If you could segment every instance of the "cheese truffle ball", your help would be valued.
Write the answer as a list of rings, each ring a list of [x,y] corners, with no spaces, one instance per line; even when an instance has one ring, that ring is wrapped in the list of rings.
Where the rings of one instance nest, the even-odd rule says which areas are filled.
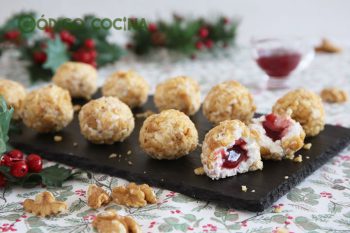
[[[149,116],[144,122],[140,132],[139,138],[140,144],[144,151],[153,158],[158,159],[166,159],[170,160],[179,158],[187,154],[196,149],[198,142],[198,133],[193,123],[187,115],[177,110],[165,110],[160,113]]]
[[[50,85],[33,91],[28,94],[24,100],[22,109],[21,113],[23,122],[27,127],[32,128],[37,131],[42,133],[59,131],[68,125],[72,121],[73,117],[73,107],[71,102],[71,98],[68,91],[59,87],[55,85]]]
[[[147,100],[150,88],[148,84],[145,79],[133,71],[119,71],[112,74],[106,81],[102,89],[102,94],[105,96],[113,96],[117,97],[131,108],[142,106]]]
[[[266,159],[280,160],[283,158],[294,159],[294,153],[303,147],[305,137],[305,133],[303,129],[300,124],[291,118],[287,115],[282,116],[272,113],[259,118],[253,119],[253,123],[249,125],[252,134],[256,137],[257,141],[260,146],[261,158]]]
[[[123,141],[132,133],[135,124],[133,115],[130,109],[126,104],[122,102],[116,97],[102,97],[96,100],[92,100],[86,104],[82,107],[79,113],[79,120],[81,132],[85,138],[93,143],[98,144],[112,144],[118,141]]]
[[[264,168],[261,160],[259,147],[255,139],[251,134],[247,126],[242,122],[238,120],[228,120],[222,122],[217,126],[210,130],[205,136],[202,148],[201,160],[203,165],[204,170],[209,177],[213,179],[219,179],[234,176],[238,173],[244,173],[249,171],[253,171]]]
[[[66,62],[59,67],[56,72],[52,80],[56,85],[68,90],[70,94],[73,98],[83,98],[90,99],[93,94],[97,91],[97,73],[96,69],[92,66],[88,64],[79,62]]]
[[[321,99],[318,95],[311,91],[303,89],[297,89],[287,93],[276,102],[273,107],[273,112],[280,115],[284,115],[290,111],[292,111],[291,116],[292,118],[300,123],[304,130],[307,136],[315,136],[321,132],[324,128],[325,122],[325,113],[323,104]]]
[[[20,113],[23,101],[25,99],[26,95],[26,91],[25,89],[20,83],[9,80],[4,79],[0,79],[0,94],[5,100],[8,106],[9,106],[13,107],[14,111],[12,118],[16,120],[20,119]]]
[[[226,81],[215,86],[210,90],[203,103],[203,113],[206,118],[211,122],[216,124],[225,120],[230,120],[237,119],[247,123],[250,121],[253,116],[256,109],[253,98],[248,89],[239,83],[235,81]]]
[[[169,79],[162,83],[157,86],[154,96],[154,100],[155,104],[160,111],[170,109],[175,109],[180,111],[188,115],[193,115],[199,110],[200,106],[200,88],[198,83],[194,80],[188,77],[184,76],[180,76],[173,78]]]

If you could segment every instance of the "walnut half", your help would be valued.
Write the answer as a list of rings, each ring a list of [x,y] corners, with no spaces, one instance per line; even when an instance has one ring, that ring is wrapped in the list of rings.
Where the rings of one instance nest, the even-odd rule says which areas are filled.
[[[89,185],[87,193],[88,202],[88,206],[94,209],[100,208],[101,206],[109,203],[110,199],[110,197],[107,192],[100,187],[94,184],[90,185]]]
[[[152,188],[146,184],[138,185],[134,183],[129,183],[128,185],[124,186],[120,186],[113,188],[112,193],[112,197],[114,202],[121,205],[124,205],[132,207],[142,207],[146,205],[147,205],[147,203],[153,204],[157,203],[157,199],[155,194]]]
[[[30,199],[26,199],[23,204],[23,207],[25,211],[32,213],[38,216],[45,217],[51,215],[55,215],[66,210],[67,209],[67,205],[65,202],[57,201],[56,202],[55,198],[51,192],[46,191],[39,194],[35,197],[35,200]]]
[[[98,214],[92,224],[94,228],[96,228],[99,233],[141,233],[141,230],[139,226],[136,221],[132,218],[128,216],[122,216],[118,215],[115,211],[109,211]]]

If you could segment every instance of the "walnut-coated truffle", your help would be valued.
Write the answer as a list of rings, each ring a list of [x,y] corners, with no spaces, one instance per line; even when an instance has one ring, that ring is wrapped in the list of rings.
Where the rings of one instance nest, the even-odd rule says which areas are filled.
[[[139,137],[140,144],[144,151],[153,158],[158,159],[177,159],[191,152],[197,147],[198,141],[198,133],[193,123],[187,115],[177,110],[166,110],[158,114],[152,115],[145,120],[141,129]]]
[[[272,109],[275,114],[284,115],[291,111],[291,117],[295,120],[299,122],[303,128],[307,136],[315,136],[321,132],[324,128],[325,122],[325,113],[323,104],[321,98],[315,93],[311,91],[304,89],[296,89],[285,94],[284,96],[277,100]]]
[[[50,85],[33,91],[29,93],[26,97],[23,102],[23,106],[21,112],[21,116],[24,123],[27,127],[32,128],[37,131],[42,133],[59,131],[68,125],[72,121],[73,117],[73,106],[71,102],[71,98],[68,91],[59,87],[55,85]]]
[[[193,115],[199,110],[200,106],[200,88],[198,82],[188,77],[184,76],[179,76],[174,78],[169,79],[162,83],[157,86],[154,96],[154,100],[155,104],[160,111],[170,109],[175,109],[180,111],[188,115]]]
[[[21,108],[24,100],[26,96],[26,91],[24,87],[19,83],[14,81],[3,79],[0,78],[0,94],[5,100],[7,104],[7,105],[13,107],[14,111],[12,119],[18,120],[20,117]]]
[[[92,142],[96,144],[112,144],[118,141],[123,141],[132,133],[135,124],[133,115],[130,109],[126,104],[122,102],[116,97],[103,97],[91,101],[84,105],[79,113],[79,121],[81,132],[85,138]]]
[[[248,89],[239,83],[235,81],[226,81],[215,86],[210,90],[203,103],[203,113],[206,118],[211,122],[216,124],[221,122],[225,120],[231,120],[236,119],[246,123],[250,121],[253,116],[256,109],[253,98]]]
[[[332,87],[328,88],[324,88],[321,92],[320,95],[321,97],[324,102],[333,103],[343,103],[347,101],[348,99],[348,94],[343,90],[338,88]]]
[[[79,62],[66,62],[59,67],[56,72],[52,80],[56,85],[68,90],[70,94],[73,98],[83,98],[90,99],[93,94],[97,91],[97,73],[96,69],[92,66],[88,64]]]
[[[146,102],[148,98],[149,90],[150,89],[149,85],[144,78],[134,71],[118,71],[109,76],[104,84],[102,88],[102,94],[105,96],[113,96],[117,97],[131,108],[142,106]]]
[[[207,133],[203,142],[201,158],[204,170],[209,177],[213,179],[219,179],[234,176],[238,173],[244,173],[249,171],[253,171],[264,168],[261,160],[259,147],[254,136],[252,136],[247,126],[242,122],[238,120],[228,120],[222,122]]]

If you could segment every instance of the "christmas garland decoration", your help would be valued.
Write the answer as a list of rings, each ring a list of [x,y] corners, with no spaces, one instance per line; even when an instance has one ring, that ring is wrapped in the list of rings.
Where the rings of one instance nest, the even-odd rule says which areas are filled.
[[[43,36],[39,36],[38,31],[26,32],[19,30],[19,19],[26,17],[30,17],[35,18],[35,12],[24,12],[11,16],[0,29],[0,55],[5,49],[14,48],[19,50],[21,55],[20,58],[24,60],[29,61],[28,70],[32,81],[43,80],[50,80],[57,67],[65,62],[70,60],[82,62],[90,64],[96,67],[100,67],[117,60],[123,55],[124,51],[117,45],[106,40],[110,33],[108,30],[96,30],[91,27],[92,23],[87,23],[78,28],[73,28],[65,27],[64,18],[57,19],[53,27],[47,27]],[[84,22],[88,22],[96,18],[92,15],[87,15],[83,17]]]
[[[224,17],[220,17],[215,20],[211,21],[202,18],[196,19],[187,19],[175,14],[171,23],[160,20],[154,23],[148,23],[148,30],[143,30],[133,31],[130,37],[130,41],[127,45],[127,48],[139,55],[146,54],[157,48],[164,48],[194,56],[197,51],[211,50],[216,47],[226,47],[233,44],[237,33],[238,21]]]

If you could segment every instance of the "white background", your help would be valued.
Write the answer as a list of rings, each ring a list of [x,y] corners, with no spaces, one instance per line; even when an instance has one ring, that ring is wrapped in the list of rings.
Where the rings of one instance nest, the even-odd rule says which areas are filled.
[[[110,18],[135,16],[138,17],[146,17],[146,19],[156,19],[162,17],[169,17],[173,11],[181,14],[198,16],[199,15],[209,17],[222,13],[242,18],[242,22],[239,30],[238,42],[247,44],[252,36],[274,36],[289,35],[317,39],[322,37],[335,38],[342,41],[350,39],[350,0],[344,0],[234,0],[210,1],[196,0],[192,1],[186,0],[167,1],[163,0],[144,1],[140,0],[100,0],[96,1],[78,0],[0,0],[0,24],[12,14],[21,10],[36,10],[40,15],[44,14],[46,18],[55,18],[59,16],[78,17],[86,13],[93,13],[100,17],[110,17]],[[125,33],[120,31],[114,31],[115,39],[124,41]]]

